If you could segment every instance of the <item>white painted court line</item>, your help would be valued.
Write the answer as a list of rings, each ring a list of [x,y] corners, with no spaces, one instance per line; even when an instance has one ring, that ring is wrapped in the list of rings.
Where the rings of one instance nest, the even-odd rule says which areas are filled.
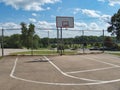
[[[14,63],[14,64],[13,68],[10,74],[10,77],[14,77],[14,75],[13,75],[15,71],[18,59],[18,57],[17,57]]]
[[[78,73],[89,72],[97,71],[110,69],[115,68],[116,68],[120,67],[119,65],[117,65],[110,63],[102,61],[99,61],[94,58],[90,58],[84,57],[90,60],[102,63],[112,66],[112,67],[101,68],[88,70],[75,71],[67,72],[66,73],[70,74],[74,73]]]
[[[18,57],[17,57],[14,63],[13,69],[12,70],[10,74],[10,77],[15,79],[27,82],[31,83],[42,84],[49,85],[53,85],[66,86],[77,86],[90,85],[94,85],[105,84],[117,82],[120,82],[120,79],[113,80],[107,81],[103,81],[91,83],[55,83],[43,82],[31,80],[26,79],[15,76],[14,74],[16,67],[18,59]]]
[[[118,67],[106,67],[106,68],[91,69],[91,70],[81,70],[82,71],[64,72],[69,74],[72,74],[72,73],[84,73],[84,72],[93,72],[93,71],[107,70],[108,69],[118,68]],[[120,66],[119,66],[120,67]]]
[[[96,82],[97,81],[97,82],[102,80],[97,80],[96,80],[84,78],[74,77],[76,76],[69,75],[66,73],[65,73],[59,68],[51,61],[46,57],[44,55],[45,60],[48,60],[50,64],[54,66],[59,72],[65,76],[72,78],[77,79],[88,81],[91,81]]]
[[[99,62],[102,63],[115,67],[120,67],[119,65],[114,64],[102,61],[98,60],[94,59],[96,58],[92,58],[88,57],[90,58],[85,57],[85,59],[86,59]]]

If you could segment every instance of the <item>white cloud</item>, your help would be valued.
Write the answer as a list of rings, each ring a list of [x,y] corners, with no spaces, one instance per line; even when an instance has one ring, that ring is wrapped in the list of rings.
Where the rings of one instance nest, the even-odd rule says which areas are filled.
[[[120,0],[99,0],[97,1],[105,2],[105,1],[109,3],[110,6],[115,6],[116,4],[120,5]]]
[[[76,14],[82,11],[81,10],[80,8],[75,8],[73,12],[73,14]]]
[[[92,22],[94,23],[90,23],[89,28],[91,30],[96,30],[100,29],[98,25],[99,24]]]
[[[100,17],[99,13],[101,12],[93,10],[86,9],[82,9],[82,13],[88,15],[90,17],[96,17],[94,18],[99,17]]]
[[[62,8],[63,7],[58,7],[57,10],[58,13]]]
[[[36,13],[32,13],[32,16],[37,16],[37,14]]]
[[[97,1],[105,2],[105,0],[99,0]]]
[[[107,22],[110,21],[111,17],[111,15],[102,14],[102,12],[94,10],[87,9],[75,8],[73,12],[73,14],[76,14],[81,13],[89,17],[94,18],[95,18],[101,21],[102,19],[103,22]]]
[[[29,10],[27,11],[31,10],[36,11],[40,11],[45,10],[42,6],[46,4],[53,4],[57,2],[61,2],[61,0],[1,0],[0,2],[2,2],[6,4],[7,5],[9,5],[15,8],[16,9],[20,9]],[[48,8],[47,7],[47,9],[48,9]]]
[[[100,19],[101,20],[105,22],[109,22],[111,18],[111,16],[109,15],[105,15],[105,14],[101,16]]]
[[[46,10],[50,10],[52,8],[48,7],[47,6]]]
[[[54,15],[49,16],[54,19],[57,17]]]
[[[2,28],[4,29],[4,34],[5,36],[9,36],[14,34],[20,34],[21,32],[20,28],[22,27],[20,25],[13,22],[0,23],[0,30]],[[5,30],[6,28],[7,30]],[[8,30],[10,30],[8,31]]]
[[[42,28],[55,28],[55,25],[57,24],[53,23],[50,23],[46,21],[38,21],[38,22],[36,26]]]
[[[33,23],[37,22],[36,19],[32,18],[29,18],[29,20],[32,24]]]
[[[13,22],[8,22],[4,23],[1,23],[0,26],[1,27],[4,29],[11,29],[16,28],[20,28],[21,26]]]
[[[110,21],[111,17],[111,15],[109,15],[103,14],[99,11],[92,10],[84,9],[82,10],[83,14],[85,14],[90,17],[94,18],[98,18],[98,19],[103,21],[106,22]]]
[[[76,8],[73,10],[73,14],[76,14],[81,13],[86,15],[90,17],[96,17],[94,18],[100,17],[100,13],[102,12],[99,11],[87,9]]]
[[[114,4],[119,4],[120,6],[120,0],[107,0],[109,1],[109,5],[112,6],[116,5]]]
[[[75,22],[75,26],[74,24],[75,29],[87,29],[88,27],[89,26],[85,23],[77,22]]]

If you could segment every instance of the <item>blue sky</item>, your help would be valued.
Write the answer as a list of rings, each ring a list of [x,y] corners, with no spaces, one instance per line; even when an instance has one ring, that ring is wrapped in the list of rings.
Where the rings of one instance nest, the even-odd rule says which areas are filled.
[[[0,28],[15,28],[20,26],[18,25],[22,22],[29,24],[30,22],[35,24],[36,27],[45,28],[55,28],[55,22],[56,16],[73,16],[75,21],[75,25],[74,29],[92,29],[98,30],[107,29],[108,25],[106,22],[110,21],[111,16],[118,11],[119,8],[120,10],[120,0],[0,0],[0,12],[1,10],[0,17]]]

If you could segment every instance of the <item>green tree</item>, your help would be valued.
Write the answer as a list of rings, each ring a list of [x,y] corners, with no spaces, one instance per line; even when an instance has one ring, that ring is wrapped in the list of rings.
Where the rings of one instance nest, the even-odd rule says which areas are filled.
[[[36,49],[40,46],[38,45],[40,40],[38,39],[40,39],[38,35],[35,35],[35,25],[31,23],[29,25],[27,29],[27,25],[23,22],[22,21],[21,26],[22,27],[21,30],[22,30],[21,33],[22,33],[21,36],[21,40],[22,46],[23,46],[29,49],[31,48],[35,49],[34,48]]]
[[[38,49],[40,46],[40,42],[39,44],[40,38],[38,35],[34,35],[33,40],[33,47],[34,49]]]
[[[108,32],[112,32],[111,33],[116,35],[117,40],[120,40],[120,8],[117,13],[116,13],[111,17],[111,21],[109,22],[110,26],[108,28]]]
[[[10,45],[8,44],[9,40],[10,37],[8,36],[4,36],[4,48],[9,48]]]
[[[7,42],[9,46],[9,48],[22,48],[21,42],[19,41],[21,41],[20,38],[20,34],[13,34],[15,35],[11,35],[8,40]]]
[[[27,31],[27,48],[30,49],[28,48],[33,48],[33,43],[34,45],[33,41],[33,39],[35,32],[34,28],[35,28],[34,24],[30,23],[29,26],[28,30]]]
[[[23,22],[19,25],[21,25],[21,34],[22,32],[21,37],[21,42],[23,47],[27,47],[28,39],[27,41],[28,32],[26,23]]]
[[[114,44],[111,38],[110,37],[106,37],[104,41],[104,45],[109,48],[111,48],[115,45]]]
[[[43,38],[42,40],[41,38],[41,42],[44,48],[48,47],[49,42],[49,38]]]

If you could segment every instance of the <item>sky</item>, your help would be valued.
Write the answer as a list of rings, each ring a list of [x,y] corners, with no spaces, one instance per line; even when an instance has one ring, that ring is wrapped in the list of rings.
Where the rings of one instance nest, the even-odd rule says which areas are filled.
[[[24,22],[27,24],[32,23],[38,28],[56,28],[56,16],[67,16],[74,17],[74,29],[77,30],[106,30],[109,25],[107,22],[109,22],[112,15],[113,16],[116,12],[117,14],[118,9],[120,9],[120,0],[0,0],[0,28],[16,28],[20,27],[20,23],[23,22]]]

